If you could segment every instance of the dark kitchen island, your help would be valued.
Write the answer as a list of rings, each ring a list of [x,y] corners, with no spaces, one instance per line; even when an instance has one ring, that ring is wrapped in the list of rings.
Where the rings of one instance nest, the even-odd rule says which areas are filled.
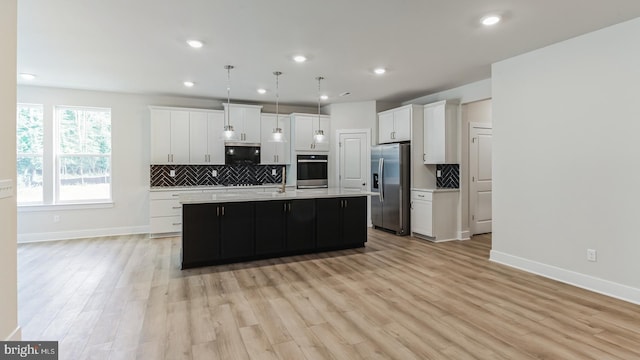
[[[377,195],[369,192],[335,189],[315,189],[311,190],[294,190],[283,193],[274,192],[206,193],[181,196],[180,200],[183,205],[182,230],[182,269],[188,268],[308,253],[363,247],[367,239],[367,196]]]

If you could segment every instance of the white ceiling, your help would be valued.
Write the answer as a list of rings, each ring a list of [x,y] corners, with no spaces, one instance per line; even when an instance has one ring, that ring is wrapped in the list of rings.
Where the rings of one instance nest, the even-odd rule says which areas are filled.
[[[34,73],[38,78],[29,82],[19,79],[21,84],[110,91],[226,99],[226,64],[236,65],[231,74],[231,99],[265,103],[274,101],[275,78],[271,72],[278,70],[284,73],[280,78],[280,102],[293,105],[311,105],[317,101],[317,75],[324,75],[323,92],[330,96],[329,103],[371,100],[400,102],[490,77],[491,63],[585,33],[640,16],[640,0],[327,0],[321,1],[297,0],[18,0],[18,73]],[[479,19],[489,13],[501,13],[505,21],[495,27],[486,29],[479,24]],[[191,49],[184,41],[194,38],[206,43],[203,49]],[[291,56],[298,53],[304,54],[310,59],[304,64],[293,63]],[[389,70],[384,76],[373,75],[372,69],[382,65]],[[193,88],[185,88],[182,84],[186,79],[197,83]],[[265,96],[255,92],[259,86],[270,90]],[[337,97],[344,91],[352,92],[350,97]]]

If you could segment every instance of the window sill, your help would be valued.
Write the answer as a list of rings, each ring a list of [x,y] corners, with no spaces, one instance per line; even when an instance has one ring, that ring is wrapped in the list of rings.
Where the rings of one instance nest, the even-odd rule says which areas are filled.
[[[111,201],[104,201],[106,202],[82,203],[54,204],[46,204],[22,205],[18,205],[18,212],[27,212],[50,211],[80,210],[93,209],[97,209],[112,208],[115,204]]]

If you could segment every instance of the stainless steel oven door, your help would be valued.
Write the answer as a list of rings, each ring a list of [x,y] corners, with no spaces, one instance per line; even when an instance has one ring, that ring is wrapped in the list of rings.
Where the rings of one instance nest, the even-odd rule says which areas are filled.
[[[328,187],[328,159],[327,155],[298,155],[297,162],[297,188],[324,188]]]

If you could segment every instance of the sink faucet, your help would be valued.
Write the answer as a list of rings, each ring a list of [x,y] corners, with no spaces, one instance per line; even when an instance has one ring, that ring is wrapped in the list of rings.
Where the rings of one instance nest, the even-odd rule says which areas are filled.
[[[285,183],[286,185],[286,168],[284,165],[282,168],[282,181],[281,186],[278,191],[280,193],[284,193],[286,190]]]

